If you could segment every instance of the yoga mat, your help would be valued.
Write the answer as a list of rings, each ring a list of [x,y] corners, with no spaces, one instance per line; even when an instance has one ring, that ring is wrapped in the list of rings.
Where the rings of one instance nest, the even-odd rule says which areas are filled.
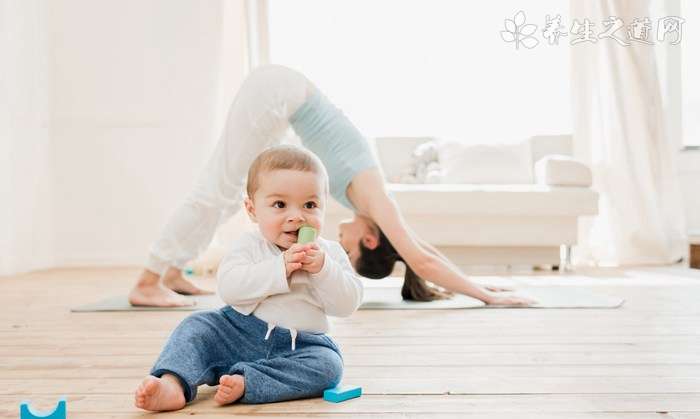
[[[600,293],[595,293],[575,287],[567,286],[540,286],[536,287],[518,287],[517,295],[535,300],[538,303],[528,308],[618,308],[624,303],[624,299]],[[364,298],[360,309],[389,310],[403,309],[407,310],[424,309],[436,310],[442,309],[487,308],[509,308],[501,306],[487,306],[481,301],[462,295],[456,295],[450,299],[427,302],[403,301],[400,294],[400,287],[382,287],[370,286],[364,288]],[[219,308],[225,304],[215,295],[187,297],[197,300],[196,306],[180,307],[135,307],[130,305],[126,296],[115,296],[93,303],[73,308],[71,312],[107,312],[130,311],[192,311]],[[508,295],[507,292],[499,295]]]
[[[517,287],[517,295],[534,300],[538,303],[528,307],[488,306],[481,301],[464,295],[455,295],[451,299],[426,302],[404,301],[400,294],[400,287],[365,287],[363,302],[360,309],[383,309],[390,310],[403,309],[407,310],[424,309],[450,309],[473,308],[487,308],[491,309],[504,308],[618,308],[624,303],[624,299],[600,293],[596,293],[570,286],[540,286],[536,287]],[[503,296],[512,295],[512,293],[498,293]]]
[[[221,308],[224,304],[217,295],[191,296],[186,297],[186,298],[195,300],[197,304],[193,306],[177,307],[149,307],[133,306],[129,303],[127,295],[114,296],[92,303],[71,308],[71,312],[109,312],[132,311],[194,311]]]

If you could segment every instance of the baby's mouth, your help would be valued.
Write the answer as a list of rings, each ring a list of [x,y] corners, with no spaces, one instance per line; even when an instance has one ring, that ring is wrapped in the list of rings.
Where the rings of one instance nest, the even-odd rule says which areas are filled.
[[[296,230],[285,232],[285,233],[295,238],[295,239],[298,238],[298,231],[299,231],[298,229]]]

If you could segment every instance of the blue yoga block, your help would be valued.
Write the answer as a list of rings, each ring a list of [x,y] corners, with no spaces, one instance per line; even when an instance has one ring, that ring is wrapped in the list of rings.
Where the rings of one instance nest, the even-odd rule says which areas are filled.
[[[55,409],[51,412],[37,412],[30,408],[30,401],[22,401],[20,405],[20,419],[66,419],[67,410],[66,409],[66,401],[65,397],[61,397]]]
[[[337,403],[345,401],[353,398],[360,397],[362,393],[362,389],[358,386],[348,385],[339,385],[334,388],[325,390],[323,396],[324,400],[331,402]]]

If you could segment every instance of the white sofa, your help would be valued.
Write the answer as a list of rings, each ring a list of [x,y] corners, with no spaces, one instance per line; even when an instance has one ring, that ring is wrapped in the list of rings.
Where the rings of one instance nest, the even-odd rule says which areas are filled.
[[[414,184],[390,183],[391,178],[396,180],[412,159],[411,155],[416,146],[431,140],[430,138],[377,138],[372,143],[388,184],[387,188],[398,204],[407,222],[418,235],[441,250],[456,264],[466,269],[474,265],[545,265],[570,267],[571,246],[577,243],[579,217],[597,215],[598,194],[591,189],[591,174],[588,168],[570,158],[572,151],[571,136],[535,136],[522,143],[530,154],[528,156],[530,177],[523,175],[514,184],[472,184],[456,183]],[[334,201],[328,207],[326,225],[321,235],[336,240],[338,221],[353,215]],[[450,182],[449,173],[442,182]]]

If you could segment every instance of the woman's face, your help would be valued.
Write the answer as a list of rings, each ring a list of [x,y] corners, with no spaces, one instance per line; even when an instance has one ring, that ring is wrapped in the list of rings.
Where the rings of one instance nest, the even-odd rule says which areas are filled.
[[[341,245],[345,250],[348,255],[352,265],[355,266],[356,261],[360,256],[360,241],[369,249],[374,249],[379,243],[379,236],[377,228],[372,220],[364,216],[356,215],[352,219],[344,220],[339,225],[339,241]]]

